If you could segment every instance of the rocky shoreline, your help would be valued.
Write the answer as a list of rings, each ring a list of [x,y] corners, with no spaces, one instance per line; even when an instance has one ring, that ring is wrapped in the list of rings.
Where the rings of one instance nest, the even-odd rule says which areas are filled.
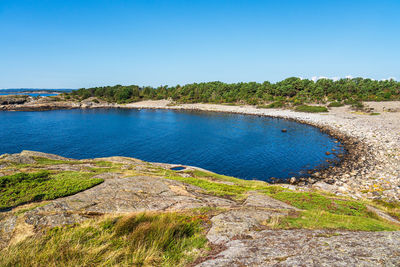
[[[249,115],[264,116],[287,119],[311,125],[332,136],[343,144],[347,153],[341,157],[340,164],[312,173],[311,177],[306,177],[298,179],[295,184],[302,187],[306,190],[319,189],[339,195],[347,195],[358,199],[362,198],[396,200],[400,200],[400,112],[385,112],[385,109],[395,111],[400,107],[400,102],[367,103],[373,110],[381,112],[379,115],[373,116],[355,112],[347,107],[332,108],[329,113],[315,114],[295,112],[290,110],[274,109],[259,109],[253,106],[242,106],[207,104],[174,104],[167,100],[137,102],[128,104],[113,104],[93,99],[88,99],[80,102],[64,101],[55,101],[51,98],[41,98],[35,100],[31,99],[24,103],[0,105],[0,110],[19,111],[35,111],[60,109],[113,108],[142,109],[161,109],[224,112]]]

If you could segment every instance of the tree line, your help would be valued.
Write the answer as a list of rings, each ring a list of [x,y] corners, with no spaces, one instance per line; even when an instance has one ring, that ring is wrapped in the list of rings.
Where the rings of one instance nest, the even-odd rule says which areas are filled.
[[[173,86],[160,86],[156,88],[148,86],[142,87],[135,85],[124,86],[122,85],[78,89],[64,95],[68,98],[77,98],[81,100],[94,97],[111,102],[124,103],[134,102],[144,100],[151,100],[170,99],[179,103],[239,103],[255,105],[273,101],[287,101],[295,104],[310,103],[323,103],[329,101],[375,101],[400,100],[400,82],[393,80],[378,80],[359,78],[348,78],[336,80],[326,79],[320,79],[316,81],[294,77],[291,77],[284,80],[274,83],[266,81],[262,83],[252,82],[230,83],[230,84],[217,81]]]

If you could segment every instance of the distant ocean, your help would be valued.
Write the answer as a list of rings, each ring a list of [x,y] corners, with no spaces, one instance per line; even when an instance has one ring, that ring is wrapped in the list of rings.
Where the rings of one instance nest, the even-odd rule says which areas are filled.
[[[0,95],[27,95],[36,97],[39,96],[49,96],[56,95],[60,93],[63,93],[70,92],[75,89],[40,89],[34,88],[36,89],[28,88],[20,88],[16,89],[12,88],[14,89],[0,89]]]

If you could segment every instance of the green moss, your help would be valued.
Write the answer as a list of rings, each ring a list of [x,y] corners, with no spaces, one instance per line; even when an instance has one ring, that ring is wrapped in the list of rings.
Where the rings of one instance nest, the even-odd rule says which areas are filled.
[[[337,199],[329,198],[318,193],[306,192],[278,192],[272,195],[273,197],[284,202],[300,209],[307,210],[323,210],[335,214],[358,216],[370,217],[371,213],[367,209],[365,205],[361,203],[356,201],[342,200]]]
[[[335,214],[322,210],[312,210],[308,211],[304,211],[292,216],[283,217],[279,218],[279,222],[274,224],[272,228],[279,229],[290,229],[294,228],[311,229],[341,229],[345,230],[368,231],[396,231],[400,230],[400,226],[389,222],[369,217],[345,215],[341,214]]]
[[[36,266],[39,262],[41,266],[183,266],[193,261],[205,251],[207,241],[202,230],[200,217],[195,217],[182,214],[171,213],[159,214],[143,214],[131,216],[103,218],[99,220],[90,220],[80,225],[57,227],[47,231],[42,235],[29,238],[0,252],[0,261],[3,266]]]
[[[95,164],[96,166],[101,167],[113,167],[113,163],[112,162],[102,161],[96,161]]]
[[[273,185],[273,186],[261,181],[250,181],[227,176],[217,174],[210,172],[206,172],[197,170],[191,171],[185,173],[192,175],[188,177],[177,176],[175,172],[167,170],[161,173],[163,177],[174,180],[177,180],[185,183],[194,185],[203,189],[208,193],[214,195],[225,197],[229,197],[238,200],[243,200],[247,195],[247,191],[274,192],[283,191],[284,189],[278,186]]]
[[[166,177],[166,178],[175,180],[194,185],[204,189],[208,193],[214,195],[226,197],[232,197],[237,199],[241,199],[245,196],[243,194],[249,189],[236,185],[225,184],[220,182],[214,182],[198,177],[192,177],[170,176]]]
[[[82,164],[85,162],[74,160],[56,160],[47,158],[35,157],[35,161],[39,164],[44,165],[51,165],[68,164],[73,165],[78,164]]]
[[[92,174],[88,173],[74,172],[63,172],[56,174],[51,174],[45,171],[34,173],[17,173],[17,174],[0,177],[0,209],[4,209],[31,202],[45,200],[49,200],[74,194],[87,189],[104,181],[101,179],[95,179],[91,178]]]
[[[326,107],[322,106],[316,106],[300,105],[295,108],[295,111],[302,112],[315,113],[324,112],[328,112],[328,109]]]

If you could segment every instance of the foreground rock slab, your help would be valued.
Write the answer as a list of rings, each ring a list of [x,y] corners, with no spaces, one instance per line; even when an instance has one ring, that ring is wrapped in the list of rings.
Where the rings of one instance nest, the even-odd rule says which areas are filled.
[[[214,266],[311,266],[399,266],[400,262],[400,232],[355,232],[333,231],[290,230],[267,230],[259,232],[254,232],[249,234],[247,239],[233,240],[224,245],[228,248],[209,259],[197,265],[198,267]]]
[[[25,214],[26,222],[32,225],[36,228],[51,227],[78,222],[80,222],[93,215],[126,213],[150,211],[174,211],[205,207],[230,207],[236,204],[235,202],[225,199],[203,194],[201,189],[175,181],[161,178],[141,176],[134,177],[107,179],[105,182],[95,187],[75,195],[55,200],[51,203],[42,207],[37,208]]]

